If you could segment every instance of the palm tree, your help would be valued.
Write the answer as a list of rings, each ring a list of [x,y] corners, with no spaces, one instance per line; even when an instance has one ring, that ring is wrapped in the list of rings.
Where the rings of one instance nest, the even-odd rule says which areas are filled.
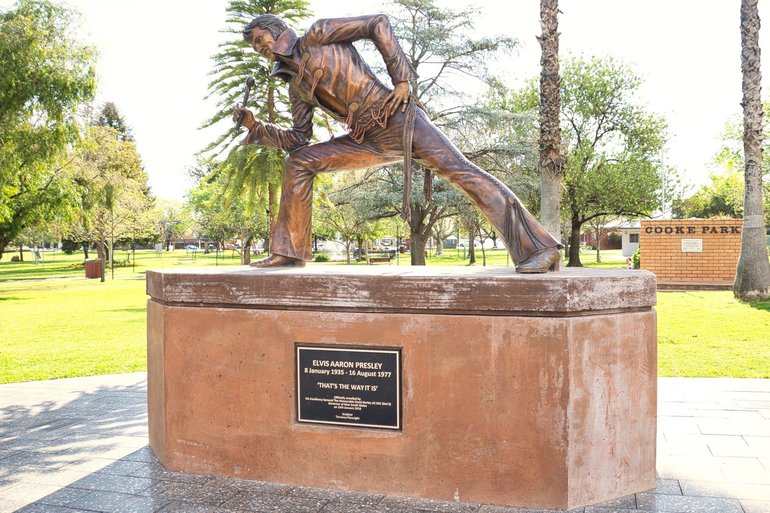
[[[540,154],[539,164],[541,181],[541,197],[540,220],[544,227],[558,240],[560,239],[560,216],[561,178],[563,174],[563,158],[561,154],[560,115],[559,41],[558,24],[558,0],[541,0],[540,5],[541,26],[542,34],[538,38],[541,48],[540,107],[539,121],[540,127],[540,140],[539,144]]]
[[[743,300],[756,300],[770,297],[770,264],[767,251],[762,200],[762,120],[760,56],[759,37],[760,21],[758,11],[758,0],[741,0],[741,56],[744,127],[743,140],[744,144],[745,168],[744,223],[741,244],[741,251],[734,286],[734,297]]]

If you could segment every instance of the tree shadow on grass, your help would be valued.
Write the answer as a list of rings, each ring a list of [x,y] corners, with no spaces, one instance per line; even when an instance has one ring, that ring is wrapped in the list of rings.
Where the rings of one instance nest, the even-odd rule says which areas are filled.
[[[142,313],[146,312],[146,306],[142,306],[140,307],[118,308],[111,309],[105,310],[103,311],[114,312],[138,313]]]
[[[750,307],[758,310],[762,310],[768,312],[770,312],[770,300],[766,300],[764,301],[758,301],[747,303]]]

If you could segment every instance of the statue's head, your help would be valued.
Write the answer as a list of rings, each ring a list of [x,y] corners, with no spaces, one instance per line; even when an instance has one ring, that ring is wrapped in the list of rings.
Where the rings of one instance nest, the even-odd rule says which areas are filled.
[[[288,28],[285,22],[280,18],[276,16],[268,14],[264,14],[256,17],[243,29],[243,39],[250,43],[254,50],[271,60],[273,59],[272,48],[280,34]]]

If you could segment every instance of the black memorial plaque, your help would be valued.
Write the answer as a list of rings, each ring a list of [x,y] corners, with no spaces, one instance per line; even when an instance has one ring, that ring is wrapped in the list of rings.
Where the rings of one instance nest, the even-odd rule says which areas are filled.
[[[358,349],[312,346],[297,346],[297,418],[299,422],[317,423],[376,428],[401,429],[401,376],[400,349]]]

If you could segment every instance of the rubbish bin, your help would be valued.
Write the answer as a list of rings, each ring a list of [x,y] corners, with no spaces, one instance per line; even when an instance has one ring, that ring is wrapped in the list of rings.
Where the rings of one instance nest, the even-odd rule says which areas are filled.
[[[85,260],[85,277],[88,279],[100,279],[102,271],[101,260],[97,259],[90,260]]]

